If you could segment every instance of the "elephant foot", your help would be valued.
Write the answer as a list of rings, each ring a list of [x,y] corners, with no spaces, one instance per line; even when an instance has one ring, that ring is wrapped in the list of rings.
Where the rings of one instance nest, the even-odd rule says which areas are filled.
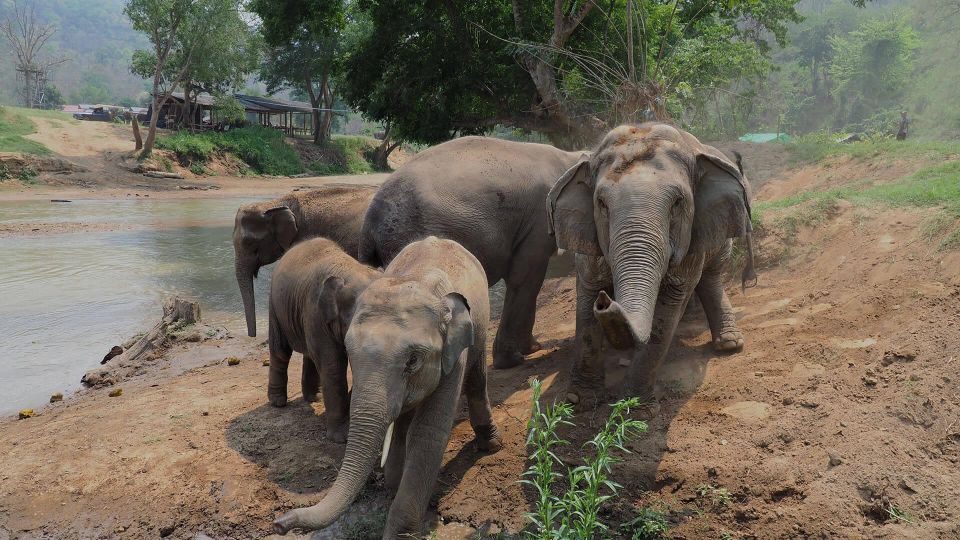
[[[507,369],[516,367],[522,364],[524,360],[524,356],[518,352],[514,351],[506,353],[494,353],[493,368],[496,369]]]
[[[490,425],[478,426],[474,427],[476,447],[478,451],[488,453],[496,453],[503,447],[502,440],[499,430],[496,425]]]
[[[328,424],[326,431],[326,436],[328,440],[335,443],[342,444],[346,442],[349,429],[349,422],[343,422],[341,423],[334,423]]]
[[[314,403],[318,401],[318,394],[316,393],[304,393],[303,396],[304,401],[310,403]]]
[[[268,399],[271,405],[275,407],[286,407],[288,399],[286,392],[281,392],[277,391],[275,392],[268,392]]]
[[[720,335],[714,338],[713,343],[714,350],[719,353],[727,353],[738,352],[742,350],[744,346],[744,338],[742,332],[738,329],[724,330]]]
[[[531,340],[529,344],[523,352],[524,355],[529,355],[542,350],[542,344],[535,339],[531,338]]]

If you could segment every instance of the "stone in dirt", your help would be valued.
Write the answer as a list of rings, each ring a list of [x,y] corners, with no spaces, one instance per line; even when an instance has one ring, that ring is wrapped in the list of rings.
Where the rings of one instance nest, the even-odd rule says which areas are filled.
[[[58,402],[63,400],[63,394],[59,392],[52,394],[49,401],[51,403]]]
[[[896,362],[904,363],[914,361],[916,358],[916,353],[909,351],[886,351],[883,355],[880,363],[884,366],[888,366]]]

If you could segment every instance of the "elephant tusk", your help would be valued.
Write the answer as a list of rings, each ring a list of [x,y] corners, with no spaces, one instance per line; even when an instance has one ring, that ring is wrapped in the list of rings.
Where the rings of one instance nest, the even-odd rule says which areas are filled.
[[[390,448],[392,441],[393,432],[395,423],[391,422],[387,429],[385,437],[383,444],[381,460],[380,465],[382,469],[386,464]]]

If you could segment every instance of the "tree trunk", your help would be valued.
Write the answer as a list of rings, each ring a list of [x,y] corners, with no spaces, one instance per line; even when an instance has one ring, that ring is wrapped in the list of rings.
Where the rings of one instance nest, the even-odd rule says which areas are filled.
[[[143,142],[140,131],[139,126],[138,120],[135,114],[132,119],[132,127],[136,145],[134,150],[141,150],[143,147]]]
[[[311,106],[312,132],[314,144],[321,144],[320,127],[321,129],[320,112],[320,96],[317,95],[312,84],[312,78],[308,76],[304,80],[305,88],[307,91]]]
[[[333,102],[333,98],[329,83],[329,70],[325,68],[322,76],[321,89],[321,97],[324,110],[321,119],[319,129],[319,144],[324,145],[329,141],[332,124],[333,114],[332,110]]]
[[[374,166],[376,170],[385,171],[390,170],[388,159],[390,154],[394,150],[400,145],[400,140],[390,144],[392,125],[388,122],[384,133],[383,140],[376,150]]]

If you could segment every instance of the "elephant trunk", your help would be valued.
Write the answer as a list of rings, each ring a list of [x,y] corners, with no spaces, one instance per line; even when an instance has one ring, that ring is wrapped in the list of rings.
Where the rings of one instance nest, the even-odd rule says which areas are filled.
[[[255,337],[257,332],[256,325],[256,319],[254,289],[253,281],[255,276],[255,266],[238,258],[235,262],[235,270],[237,282],[240,289],[243,303],[248,336]]]
[[[375,466],[391,420],[386,406],[387,400],[384,383],[379,384],[380,391],[370,390],[368,385],[362,385],[362,390],[353,392],[353,396],[364,395],[363,404],[357,399],[352,399],[350,425],[347,444],[341,466],[334,484],[319,503],[311,507],[291,510],[273,522],[275,532],[282,535],[294,528],[313,530],[327,527],[346,511],[359,494]]]
[[[666,272],[669,262],[668,237],[665,224],[634,224],[610,228],[617,232],[611,237],[608,255],[613,277],[615,301],[602,291],[594,304],[594,313],[607,338],[616,350],[635,349],[639,351],[649,341],[654,313],[662,279]]]

